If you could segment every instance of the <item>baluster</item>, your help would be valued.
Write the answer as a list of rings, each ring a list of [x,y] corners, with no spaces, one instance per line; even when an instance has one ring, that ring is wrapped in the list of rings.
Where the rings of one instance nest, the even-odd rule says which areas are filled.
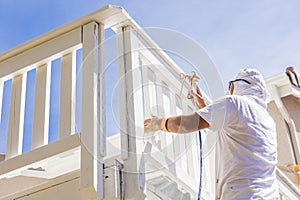
[[[149,119],[151,112],[151,107],[155,105],[151,105],[151,103],[150,99],[152,94],[149,92],[151,91],[150,84],[152,84],[151,78],[149,77],[151,72],[151,70],[147,67],[143,65],[142,68],[143,74],[143,81],[144,97],[144,101],[145,117],[148,117]]]
[[[158,115],[160,117],[166,117],[165,112],[163,98],[163,88],[161,80],[162,80],[160,76],[159,75],[160,72],[157,72],[156,74],[157,80],[156,78],[157,90],[157,97]],[[159,134],[158,136],[160,143],[160,150],[165,150],[166,146],[166,135],[164,132],[163,134]]]
[[[51,70],[51,64],[50,62],[48,63],[37,67],[36,72],[35,96],[34,99],[34,118],[33,122],[32,141],[32,149],[34,149],[44,145],[48,144],[48,140],[49,134],[48,136],[49,126],[49,120],[50,98],[50,92]]]
[[[144,90],[144,101],[145,113],[145,117],[150,118],[152,114],[153,115],[158,116],[157,96],[157,92],[156,77],[155,73],[149,68],[150,66],[148,61],[148,66],[143,70],[144,74],[144,81],[145,85]],[[151,138],[151,143],[160,149],[161,149],[161,142],[158,135],[155,135],[157,136]],[[157,142],[158,140],[158,144]]]
[[[194,177],[196,181],[199,176],[199,171],[200,167],[199,156],[200,152],[199,151],[199,136],[198,132],[195,132],[190,134],[191,144],[192,156],[192,160],[194,168],[193,167],[194,171]]]
[[[10,104],[10,113],[9,118],[8,131],[6,153],[6,160],[18,155],[22,153],[23,134],[24,116],[25,105],[26,87],[27,73],[23,74],[13,78],[12,81],[11,97]]]
[[[169,86],[164,82],[162,82],[163,92],[163,107],[165,111],[165,117],[169,117],[172,115],[174,115],[174,113],[171,108],[172,108],[171,96],[170,93]],[[173,134],[169,133],[164,133],[166,138],[166,151],[168,158],[172,161],[174,161],[174,157],[173,138]]]
[[[174,159],[174,160],[176,164],[176,167],[178,167],[182,168],[182,162],[181,155],[183,154],[184,150],[185,149],[181,149],[180,142],[183,138],[183,135],[181,134],[176,134],[172,136],[173,151]],[[179,98],[176,94],[175,88],[171,95],[171,114],[172,116],[181,115],[182,113],[181,103]]]
[[[191,148],[193,167],[193,169],[190,169],[194,171],[194,173],[193,177],[195,177],[197,181],[197,179],[199,176],[200,163],[199,160],[200,156],[199,145],[199,135],[198,131],[192,132],[194,133],[189,134],[190,138]],[[197,109],[194,105],[190,105],[193,106],[194,109],[192,109],[192,107],[189,107],[190,111],[190,115],[191,114],[197,111]],[[203,138],[202,139],[203,141]]]
[[[192,144],[194,139],[195,139],[193,134],[189,133],[190,134],[186,134],[185,139],[186,145],[187,163],[188,169],[188,173],[191,177],[195,177],[195,168],[193,158],[193,153]],[[187,108],[187,114],[191,114],[193,113],[193,109],[189,106]]]
[[[145,92],[146,95],[145,99],[146,113],[158,116],[158,104],[157,99],[158,99],[157,95],[158,93],[158,89],[157,85],[156,76],[154,72],[149,68],[147,68],[147,81],[148,79],[147,86]]]
[[[60,89],[60,113],[59,134],[59,139],[61,139],[69,136],[75,132],[75,95],[76,89],[75,91],[76,71],[76,53],[75,51],[73,52],[63,56],[61,60],[61,79],[60,84],[61,82]]]
[[[185,134],[181,134],[183,135],[178,135],[179,139],[179,144],[180,152],[181,158],[180,156],[181,167],[186,174],[188,174],[188,169],[187,154],[187,150],[188,146],[186,146],[186,139],[187,135]],[[186,114],[187,102],[185,95],[184,97],[183,95],[180,99],[179,97],[180,103],[178,101],[177,105],[180,107],[176,109],[179,111],[179,114]]]

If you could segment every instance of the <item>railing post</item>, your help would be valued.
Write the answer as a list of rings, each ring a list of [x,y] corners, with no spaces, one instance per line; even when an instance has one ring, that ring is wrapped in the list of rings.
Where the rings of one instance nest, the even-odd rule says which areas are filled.
[[[5,160],[9,159],[22,153],[23,131],[24,119],[25,101],[26,91],[26,87],[27,73],[23,74],[13,78],[12,83],[10,111],[9,118],[8,133],[7,140],[6,155]]]
[[[95,22],[92,22],[83,26],[83,48],[82,53],[83,57],[82,68],[82,122],[81,145],[81,192],[85,199],[95,199],[104,197],[103,184],[103,157],[105,154],[104,147],[105,149],[105,103],[104,99],[105,97],[104,76],[101,76],[104,71],[102,53],[103,46],[101,44],[104,39],[104,26]]]
[[[144,198],[145,172],[142,152],[143,146],[143,140],[141,139],[143,136],[143,95],[141,87],[142,85],[142,73],[139,67],[138,50],[138,45],[136,36],[133,29],[129,26],[124,27],[119,27],[117,36],[118,38],[119,66],[119,78],[120,114],[120,126],[121,142],[122,154],[121,156],[124,162],[124,168],[123,170],[125,183],[124,187],[125,199],[140,199]]]

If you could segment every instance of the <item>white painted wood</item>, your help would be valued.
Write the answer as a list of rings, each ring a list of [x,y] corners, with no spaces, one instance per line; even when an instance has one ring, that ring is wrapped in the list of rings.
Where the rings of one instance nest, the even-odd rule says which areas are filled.
[[[197,180],[199,176],[200,163],[199,158],[200,158],[199,153],[199,136],[198,132],[192,132],[194,133],[190,133],[190,137],[191,141],[190,140],[191,146],[192,157],[193,167],[193,177]]]
[[[294,121],[291,116],[283,102],[278,91],[278,86],[274,85],[273,85],[272,89],[272,94],[275,98],[274,97],[274,101],[280,113],[286,122],[286,123],[288,126],[289,131],[291,139],[291,141],[293,145],[293,150],[296,163],[299,163],[300,161],[300,142],[297,136],[297,132],[296,127]]]
[[[187,151],[186,142],[185,144],[186,136],[184,135],[179,136],[180,138],[179,144],[180,146],[179,145],[181,155],[180,159],[181,163],[181,167],[186,174],[188,174],[188,170],[187,155]]]
[[[147,118],[151,118],[151,114],[152,115],[158,116],[157,102],[156,93],[157,95],[156,78],[154,72],[150,69],[151,65],[149,61],[140,54],[140,56],[142,56],[143,65],[142,66],[143,76],[143,80],[144,88],[143,86],[144,92],[144,112],[145,110],[144,117]],[[151,144],[160,149],[161,147],[160,139],[159,138],[159,134],[156,135],[152,137],[151,138]]]
[[[7,160],[15,156],[22,154],[23,133],[24,117],[25,103],[26,91],[26,87],[27,73],[18,76],[14,78],[13,77],[12,84],[10,106],[10,111],[8,129],[7,142],[6,151],[6,155],[5,159]]]
[[[4,162],[0,162],[0,177],[4,176],[5,174],[18,169],[26,169],[30,168],[28,166],[34,163],[61,153],[75,148],[79,146],[80,144],[80,139],[78,134],[75,134],[67,138],[60,140],[57,141],[26,153],[7,160]]]
[[[2,111],[3,97],[4,83],[4,82],[0,80],[0,122],[1,124]]]
[[[81,42],[81,28],[76,28],[78,29],[73,30],[62,35],[45,42],[37,46],[32,47],[19,54],[16,55],[0,62],[0,78],[5,80],[17,74],[23,73],[32,69],[36,66],[39,66],[50,61],[62,56],[62,52],[66,53],[71,52],[76,49],[78,49]]]
[[[210,155],[204,154],[203,155],[204,157],[202,158],[203,163],[202,176],[202,183],[203,187],[202,187],[205,191],[206,195],[210,197],[206,199],[211,199],[214,197],[214,193],[215,187],[214,188],[215,181],[212,180],[215,180],[214,171],[211,169],[215,169],[214,158],[215,160],[215,153],[210,153]],[[200,169],[198,166],[198,174],[200,173]],[[204,142],[203,140],[202,142]]]
[[[132,20],[128,25],[130,25],[132,26],[134,30],[136,30],[140,37],[139,38],[139,39],[145,48],[143,49],[151,49],[152,51],[152,56],[155,55],[156,59],[154,60],[159,60],[160,64],[167,66],[173,71],[177,74],[179,74],[183,72],[183,70],[165,53],[153,40],[136,22]],[[154,59],[148,59],[152,61]]]
[[[176,108],[173,108],[175,103],[174,97],[170,102],[172,108],[170,114],[167,110],[167,113],[162,112],[163,108],[166,112],[166,108],[163,101],[162,87],[169,87],[173,94],[182,95],[182,104],[190,104],[189,100],[185,99],[188,90],[186,84],[184,84],[182,94],[179,94],[182,81],[179,78],[179,73],[177,77],[176,72],[172,73],[168,70],[166,66],[158,67],[161,65],[150,50],[143,49],[143,50],[139,52],[141,57],[142,57],[145,65],[151,66],[152,70],[148,71],[148,79],[150,84],[158,84],[157,91],[155,93],[153,89],[151,91],[151,86],[145,87],[145,92],[147,89],[149,94],[145,93],[145,104],[146,110],[152,105],[155,100],[155,105],[157,104],[156,99],[157,98],[159,103],[157,107],[161,107],[159,113],[151,113],[160,116],[168,116],[177,114],[176,111],[175,112]],[[182,168],[187,174],[187,150],[186,146],[185,141],[188,136],[181,135],[171,136],[164,133],[159,135],[159,142],[162,148],[169,157],[179,158],[177,161],[178,166],[182,167]],[[164,82],[168,82],[167,86],[163,86],[159,80],[163,80]],[[158,77],[157,80],[152,78],[152,73]],[[155,69],[155,74],[151,71]],[[169,152],[172,148],[174,152]],[[171,72],[174,69],[170,68]],[[152,108],[151,111],[156,110]],[[182,110],[179,114],[182,114]],[[169,139],[172,138],[172,141]],[[154,98],[152,97],[154,94]],[[176,146],[177,148],[173,147]]]
[[[73,188],[72,189],[71,191],[67,191],[65,187],[63,193],[71,192],[73,194],[68,194],[70,195],[74,195],[78,196],[79,199],[82,200],[79,192],[78,189],[79,180],[80,176],[79,171],[74,171],[76,172],[69,173],[62,176],[60,176],[50,180],[41,180],[41,183],[32,187],[30,186],[30,182],[27,182],[27,187],[29,186],[29,188],[25,190],[16,190],[11,194],[0,196],[0,200],[15,199],[20,199],[20,197],[27,197],[25,196],[33,197],[34,194],[45,191],[45,190],[50,189],[49,193],[50,192],[51,193],[41,197],[39,198],[44,200],[44,199],[52,197],[53,200],[53,198],[57,199],[61,199],[60,193],[56,191],[51,190],[50,188],[52,188],[56,186],[61,185],[67,182],[77,180],[78,182],[77,186]],[[32,178],[30,177],[22,177],[23,179],[27,179],[32,180]],[[55,192],[59,196],[57,197],[53,197]],[[18,185],[19,188],[21,184],[20,184],[16,181]],[[76,199],[77,198],[73,197],[72,200]],[[36,181],[30,181],[33,182],[38,182]]]
[[[52,179],[59,176],[63,176],[65,174],[75,171],[80,170],[80,147],[75,148],[51,157],[46,158],[46,159],[35,163],[30,165],[27,169],[17,170],[15,172],[19,172],[21,176],[26,176],[39,178]],[[8,173],[5,177],[9,178],[15,174]],[[34,170],[32,169],[37,169],[42,167],[43,171],[38,170]]]
[[[159,76],[159,72],[156,71],[157,68],[155,68],[156,79],[157,89],[157,94],[156,92],[157,97],[158,115],[160,117],[168,117],[165,114],[164,108],[163,95],[163,90],[161,77]],[[165,152],[166,154],[166,134],[164,133],[160,134],[158,136],[161,146],[160,150]]]
[[[104,91],[101,92],[101,86],[103,86],[104,80],[101,80],[99,77],[95,78],[95,74],[99,76],[100,71],[99,69],[95,70],[97,63],[101,63],[97,58],[101,58],[101,49],[96,49],[97,53],[93,53],[92,57],[97,59],[92,61],[88,59],[86,60],[88,64],[92,63],[93,68],[90,72],[89,70],[84,71],[90,75],[85,76],[86,80],[90,78],[92,83],[87,81],[86,85],[91,86],[92,90],[88,87],[82,90],[88,89],[85,94],[92,94],[89,98],[93,100],[91,105],[88,104],[89,100],[87,99],[82,109],[85,110],[87,107],[87,112],[92,113],[92,115],[83,115],[88,117],[84,120],[86,125],[92,124],[92,126],[84,130],[82,136],[83,141],[82,152],[83,159],[82,163],[85,161],[89,162],[82,164],[82,175],[90,174],[87,176],[83,176],[83,179],[85,179],[86,183],[95,186],[94,181],[99,178],[94,176],[102,176],[101,169],[98,165],[99,163],[94,162],[98,160],[98,155],[101,160],[101,156],[105,155],[105,150],[102,150],[106,147],[102,144],[105,144],[104,139],[104,134],[97,137],[93,134],[105,133],[105,131],[101,129],[105,123],[105,119],[101,117],[105,110],[105,104],[104,99],[101,99],[101,94],[104,94]],[[122,143],[123,147],[123,150],[130,151],[136,153],[140,147],[140,142],[127,136],[132,133],[134,136],[140,136],[139,128],[141,128],[141,124],[143,120],[141,116],[141,99],[138,98],[141,97],[141,93],[139,92],[134,95],[133,100],[133,108],[128,105],[126,105],[129,110],[123,110],[122,115],[133,119],[136,126],[132,127],[128,121],[126,121],[126,134],[128,133],[123,139]],[[126,13],[123,13],[122,9],[113,9],[114,13],[114,17],[112,14],[113,12],[109,9],[104,12],[101,12],[94,14],[83,20],[78,20],[85,23],[79,23],[81,24],[85,24],[92,18],[103,19],[109,24],[118,24],[123,23],[122,19],[129,19],[127,23],[133,23],[135,28],[139,26],[135,26],[134,22],[130,22],[130,17],[126,16]],[[85,36],[83,37],[84,41],[84,50],[85,52],[84,59],[88,57],[87,54],[96,46],[97,46],[102,39],[98,39],[103,36],[103,31],[99,31],[103,29],[103,25],[99,25],[97,33],[95,35],[95,29],[92,28],[93,25],[87,24],[83,29]],[[125,66],[124,73],[130,71],[135,64],[136,60],[137,54],[131,52],[125,56],[124,60],[119,62]],[[126,51],[132,49],[133,45],[132,37],[135,37],[131,34],[125,34],[121,36],[125,36],[121,41],[123,46],[121,53]],[[136,158],[132,158],[127,153],[125,157],[123,153],[123,157],[125,160],[126,169],[130,169],[134,168],[135,170],[140,167],[137,161],[140,159]],[[126,97],[127,99],[123,99],[123,101],[128,102],[128,97],[130,97],[130,90],[135,91],[135,84],[138,84],[142,81],[137,77],[133,77],[138,79],[126,80],[124,87],[126,90],[128,85],[127,83],[133,80],[132,87],[129,83],[129,90],[127,90]],[[38,63],[48,61],[55,57],[55,58],[70,52],[74,50],[74,47],[72,47],[66,50],[64,50],[54,55],[41,60],[33,63]],[[13,67],[16,72],[4,72],[10,75],[3,75],[4,78],[14,75],[28,68],[18,68]],[[132,178],[125,179],[129,182],[133,180],[132,188],[127,187],[127,189],[133,192],[137,187],[135,187],[136,180],[140,180],[141,179]],[[25,52],[22,57],[32,59],[29,57],[23,56],[28,53],[26,50],[19,51],[12,57],[21,55],[21,52]],[[83,143],[87,142],[92,145],[92,156],[91,156],[89,147]],[[177,83],[181,83],[175,77],[171,77],[171,80],[177,80],[174,83],[176,88]],[[41,44],[40,43],[31,44],[29,49],[36,47]],[[50,36],[42,37],[44,41],[50,41]],[[56,36],[65,33],[60,31],[55,31]],[[59,138],[65,137],[62,130]],[[96,154],[97,158],[92,161],[94,152]],[[165,70],[158,70],[159,73],[168,72]],[[72,26],[67,26],[68,28],[64,27],[63,29],[64,31]],[[158,53],[160,57],[163,57],[164,54]],[[7,59],[1,59],[4,57],[0,57],[0,62]],[[49,149],[49,153],[54,151],[54,149]],[[35,156],[39,155],[38,153],[29,155]],[[69,65],[69,61],[66,61],[65,65]],[[174,87],[174,85],[168,84],[171,88]],[[176,72],[171,64],[171,68]],[[92,107],[92,112],[88,109]],[[96,172],[100,168],[100,173]],[[43,147],[39,148],[41,149],[35,149],[38,150],[45,148]],[[91,119],[92,122],[86,122]],[[101,147],[98,149],[95,147],[97,146]],[[12,58],[11,55],[8,59],[8,60]],[[163,59],[167,59],[166,55]],[[62,74],[66,74],[66,72],[62,72]],[[80,29],[80,36],[81,34],[81,27]],[[69,112],[62,112],[65,113],[71,113]],[[40,50],[45,50],[41,48],[40,48]],[[101,64],[97,65],[101,67]],[[88,149],[84,149],[85,146]],[[95,98],[96,100],[97,103],[95,103]],[[65,132],[69,135],[70,133]],[[96,97],[94,96],[96,92]],[[60,117],[63,119],[65,117]],[[29,157],[24,157],[25,159]],[[67,97],[68,95],[63,96]],[[130,116],[127,114],[130,113]],[[51,37],[53,37],[52,33]],[[43,53],[45,51],[41,51]],[[70,128],[70,126],[66,126]],[[87,21],[85,20],[90,19]],[[85,131],[90,130],[92,131]],[[118,17],[115,16],[118,15]],[[97,35],[97,37],[94,36]],[[64,66],[64,60],[63,63]],[[16,64],[17,63],[11,63]],[[185,148],[182,149],[185,150]],[[35,150],[32,151],[35,152]]]
[[[171,136],[164,133],[166,138],[164,141],[162,134],[158,137],[162,137],[162,148],[168,157],[171,158],[173,153],[175,159],[179,158],[175,165],[180,167],[196,181],[199,176],[199,150],[198,141],[199,139],[196,134],[188,135],[181,135]],[[161,109],[159,116],[167,116],[179,114],[182,114],[182,110],[180,113],[176,113],[176,110],[181,109],[176,107],[175,94],[182,96],[182,102],[186,108],[193,106],[191,102],[185,98],[188,90],[187,85],[184,83],[183,92],[181,95],[180,92],[181,80],[176,75],[176,73],[171,73],[166,69],[168,68],[163,66],[161,67],[153,67],[158,78],[154,83],[159,85],[158,88],[158,101],[161,101],[161,97],[163,99],[162,102],[158,103],[160,108],[164,109],[165,113],[161,112]],[[148,64],[147,60],[150,64],[152,61],[156,62],[152,53],[148,51],[144,50],[140,52],[140,54],[146,62],[143,62]],[[170,101],[165,98],[170,95],[159,94],[164,91],[160,87],[165,87],[169,88],[173,92],[170,96]],[[150,93],[146,99],[145,97],[145,106],[151,103],[151,95],[156,93],[152,91],[147,91]],[[160,85],[159,80],[162,80],[168,84],[162,84]],[[166,108],[171,105],[171,110]],[[185,113],[188,113],[188,109],[185,109]],[[189,112],[193,112],[190,107]],[[173,148],[173,152],[169,151]],[[151,61],[145,58],[150,58]],[[159,63],[155,64],[159,66]]]
[[[187,176],[187,174],[179,168],[176,168],[176,172],[175,170],[172,171],[165,167],[169,165],[168,161],[165,158],[165,154],[164,154],[161,152],[157,152],[157,153],[149,155],[149,157],[147,158],[150,163],[156,166],[159,171],[163,172],[166,176],[176,183],[177,183],[187,191],[194,195],[197,193],[198,187],[199,186],[195,180],[194,177]]]
[[[142,51],[139,51],[139,54],[142,55],[143,61],[146,61],[145,64],[147,66],[157,75],[159,79],[164,81],[168,80],[168,85],[178,94],[180,93],[180,87],[182,83],[182,81],[179,77],[179,73],[183,71],[180,68],[180,71],[176,70],[173,69],[174,66],[169,66],[161,62],[157,59],[157,56],[159,57],[160,55],[155,55],[156,52],[151,51],[145,47],[141,47]],[[187,93],[187,86],[189,86],[185,80],[185,82],[182,93],[184,97]],[[159,85],[159,82],[155,80],[154,82]],[[140,45],[144,45],[142,42]]]
[[[198,149],[194,148],[193,147],[194,140],[198,138],[194,135],[196,134],[195,132],[193,133],[187,134],[186,138],[187,156],[188,168],[188,172],[191,177],[195,177],[196,175],[195,171],[197,171],[196,167],[197,167],[198,162],[196,153]],[[189,112],[190,114],[194,112],[193,109],[192,110],[190,106],[189,108]]]
[[[182,170],[187,174],[188,174],[188,169],[187,154],[187,150],[188,146],[186,145],[186,141],[187,135],[185,134],[179,136],[180,140],[179,141],[179,146],[181,155],[180,159],[181,165]],[[186,114],[187,107],[186,102],[188,101],[185,101],[185,97],[183,97],[180,103],[181,114]]]
[[[173,151],[174,155],[174,160],[176,164],[176,167],[178,167],[182,168],[182,159],[181,159],[184,152],[184,149],[181,149],[180,143],[180,139],[181,140],[185,139],[183,138],[184,136],[180,134],[174,134],[173,139],[173,143],[174,147]],[[171,112],[172,116],[181,115],[182,113],[181,103],[179,98],[178,95],[174,94],[172,95],[171,96]]]
[[[139,68],[138,43],[134,32],[130,26],[119,28],[118,31],[119,62],[119,83],[120,105],[120,120],[121,144],[123,153],[121,157],[124,161],[124,177],[126,181],[124,186],[125,188],[125,199],[133,198],[138,194],[142,194],[145,186],[144,162],[142,162],[143,156],[142,152],[143,148],[143,142],[142,140],[144,132],[143,127],[143,120],[144,115],[143,110],[143,96],[141,88],[142,84],[142,73]]]
[[[129,157],[128,150],[129,152],[129,146],[128,142],[129,142],[128,134],[129,130],[126,118],[128,117],[127,114],[128,113],[127,106],[127,102],[126,75],[126,62],[125,55],[126,51],[125,46],[131,45],[130,44],[130,39],[128,43],[127,39],[128,40],[125,36],[124,32],[126,32],[126,28],[121,27],[117,30],[118,54],[118,71],[119,83],[118,85],[119,89],[120,103],[119,101],[120,106],[119,110],[120,114],[120,124],[121,146],[121,156],[122,160],[128,159]],[[132,61],[131,60],[130,58],[128,62]]]
[[[148,80],[146,89],[148,97],[149,98],[145,99],[145,106],[147,106],[149,110],[149,114],[153,115],[158,116],[158,112],[157,91],[157,85],[155,73],[150,69],[148,68],[146,71],[147,75],[147,79],[145,80]],[[147,101],[147,105],[146,103]]]
[[[149,80],[150,82],[148,75],[149,67],[148,69],[147,64],[145,60],[139,54],[139,57],[141,64],[143,80],[143,84],[144,100],[144,114],[146,118],[150,118],[151,114],[150,107],[151,109],[150,102],[150,85]]]
[[[195,177],[194,169],[196,167],[192,165],[194,164],[193,157],[193,149],[191,148],[192,144],[193,136],[190,134],[185,134],[185,143],[187,163],[187,172],[191,177]],[[193,109],[189,106],[186,105],[184,108],[186,114],[191,114],[193,111]]]
[[[65,55],[61,58],[61,67],[60,90],[60,112],[59,135],[59,139],[61,139],[69,136],[75,132],[75,102],[76,84],[75,86],[76,78],[76,51]]]
[[[299,199],[300,197],[300,192],[298,187],[292,182],[290,178],[286,176],[286,175],[281,169],[277,168],[276,170],[277,180],[278,178],[279,192],[282,193],[285,198],[281,198],[284,199]]]
[[[80,186],[82,194],[91,198],[95,198],[99,196],[103,198],[104,195],[103,190],[103,158],[101,155],[100,139],[101,135],[106,133],[99,133],[100,129],[99,126],[103,126],[103,124],[99,124],[100,120],[104,119],[98,115],[106,115],[103,113],[99,113],[103,111],[103,110],[98,111],[99,108],[105,107],[105,105],[97,105],[99,104],[103,94],[99,94],[98,84],[100,83],[98,74],[104,71],[101,59],[102,54],[100,49],[103,38],[103,25],[98,26],[98,25],[95,21],[83,26],[83,45],[82,54],[83,58],[82,69],[82,124],[81,143],[82,141],[81,150],[81,177]]]
[[[51,63],[48,63],[37,67],[36,72],[35,97],[34,95],[34,115],[32,135],[32,149],[34,149],[42,146],[48,144],[49,119],[50,99],[50,92],[51,70]]]
[[[106,92],[105,87],[106,89],[105,82],[105,74],[104,53],[104,42],[105,38],[104,31],[105,33],[104,25],[105,24],[101,23],[99,25],[98,23],[99,29],[98,35],[99,39],[98,38],[99,42],[98,55],[99,57],[98,62],[99,60],[98,71],[97,95],[98,101],[97,108],[98,124],[97,131],[99,135],[98,145],[97,145],[100,149],[99,148],[99,152],[101,156],[102,157],[106,156]]]
[[[172,107],[170,92],[169,87],[166,82],[162,82],[162,86],[163,92],[162,96],[163,98],[163,108],[165,113],[165,117],[170,117],[172,113],[171,109]],[[164,133],[166,138],[166,154],[171,161],[174,161],[174,147],[173,138],[173,134],[169,133]]]
[[[132,23],[131,18],[124,9],[118,6],[107,5],[99,10],[95,11],[95,12],[88,15],[54,30],[46,34],[36,38],[9,51],[5,53],[0,56],[0,62],[3,62],[5,60],[10,59],[15,56],[22,53],[26,52],[31,49],[53,39],[61,36],[73,31],[73,30],[77,30],[80,35],[77,39],[79,45],[81,42],[81,26],[88,23],[92,21],[96,21],[105,25],[105,29],[117,25],[119,25],[125,21],[128,23]],[[65,51],[61,56],[66,53]],[[64,43],[63,39],[61,43]]]
[[[61,199],[68,200],[66,199],[78,200],[82,200],[82,199],[78,190],[80,180],[79,176],[75,178],[69,180],[67,179],[56,184],[57,185],[52,185],[33,192],[25,195],[18,198],[16,199],[23,200],[42,200],[40,199],[46,200]],[[43,185],[46,186],[46,184]]]

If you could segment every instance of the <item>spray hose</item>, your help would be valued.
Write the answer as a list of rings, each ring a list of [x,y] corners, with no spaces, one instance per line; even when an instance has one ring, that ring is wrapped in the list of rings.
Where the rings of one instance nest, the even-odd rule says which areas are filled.
[[[198,193],[198,200],[202,199],[201,198],[202,182],[202,170],[203,166],[202,153],[202,143],[201,132],[200,130],[198,131],[199,137],[199,142],[200,156],[200,160],[199,158],[200,162],[200,174],[199,172],[200,176],[199,186]]]
[[[193,97],[191,94],[192,89],[195,88],[196,85],[200,78],[197,76],[195,72],[192,72],[192,75],[187,75],[182,73],[180,74],[180,78],[182,81],[181,89],[180,92],[180,96],[181,96],[183,88],[184,82],[187,80],[190,84],[189,92],[187,96],[188,99],[192,99]],[[202,153],[202,143],[201,132],[199,129],[198,133],[199,137],[200,160],[199,158],[200,164],[199,162],[200,170],[200,177],[198,193],[198,198],[196,199],[200,200],[201,199],[202,181],[202,170],[203,166]]]

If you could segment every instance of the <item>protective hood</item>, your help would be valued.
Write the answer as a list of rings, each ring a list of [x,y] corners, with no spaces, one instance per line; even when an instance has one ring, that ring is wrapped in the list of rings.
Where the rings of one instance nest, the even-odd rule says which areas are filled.
[[[255,97],[261,101],[265,104],[267,104],[269,100],[269,94],[263,77],[259,71],[255,69],[251,69],[247,68],[245,69],[241,69],[239,73],[237,74],[236,79],[243,79],[248,81],[252,84],[248,84],[242,81],[240,81],[234,82],[234,88],[233,95],[235,95],[250,96]]]

